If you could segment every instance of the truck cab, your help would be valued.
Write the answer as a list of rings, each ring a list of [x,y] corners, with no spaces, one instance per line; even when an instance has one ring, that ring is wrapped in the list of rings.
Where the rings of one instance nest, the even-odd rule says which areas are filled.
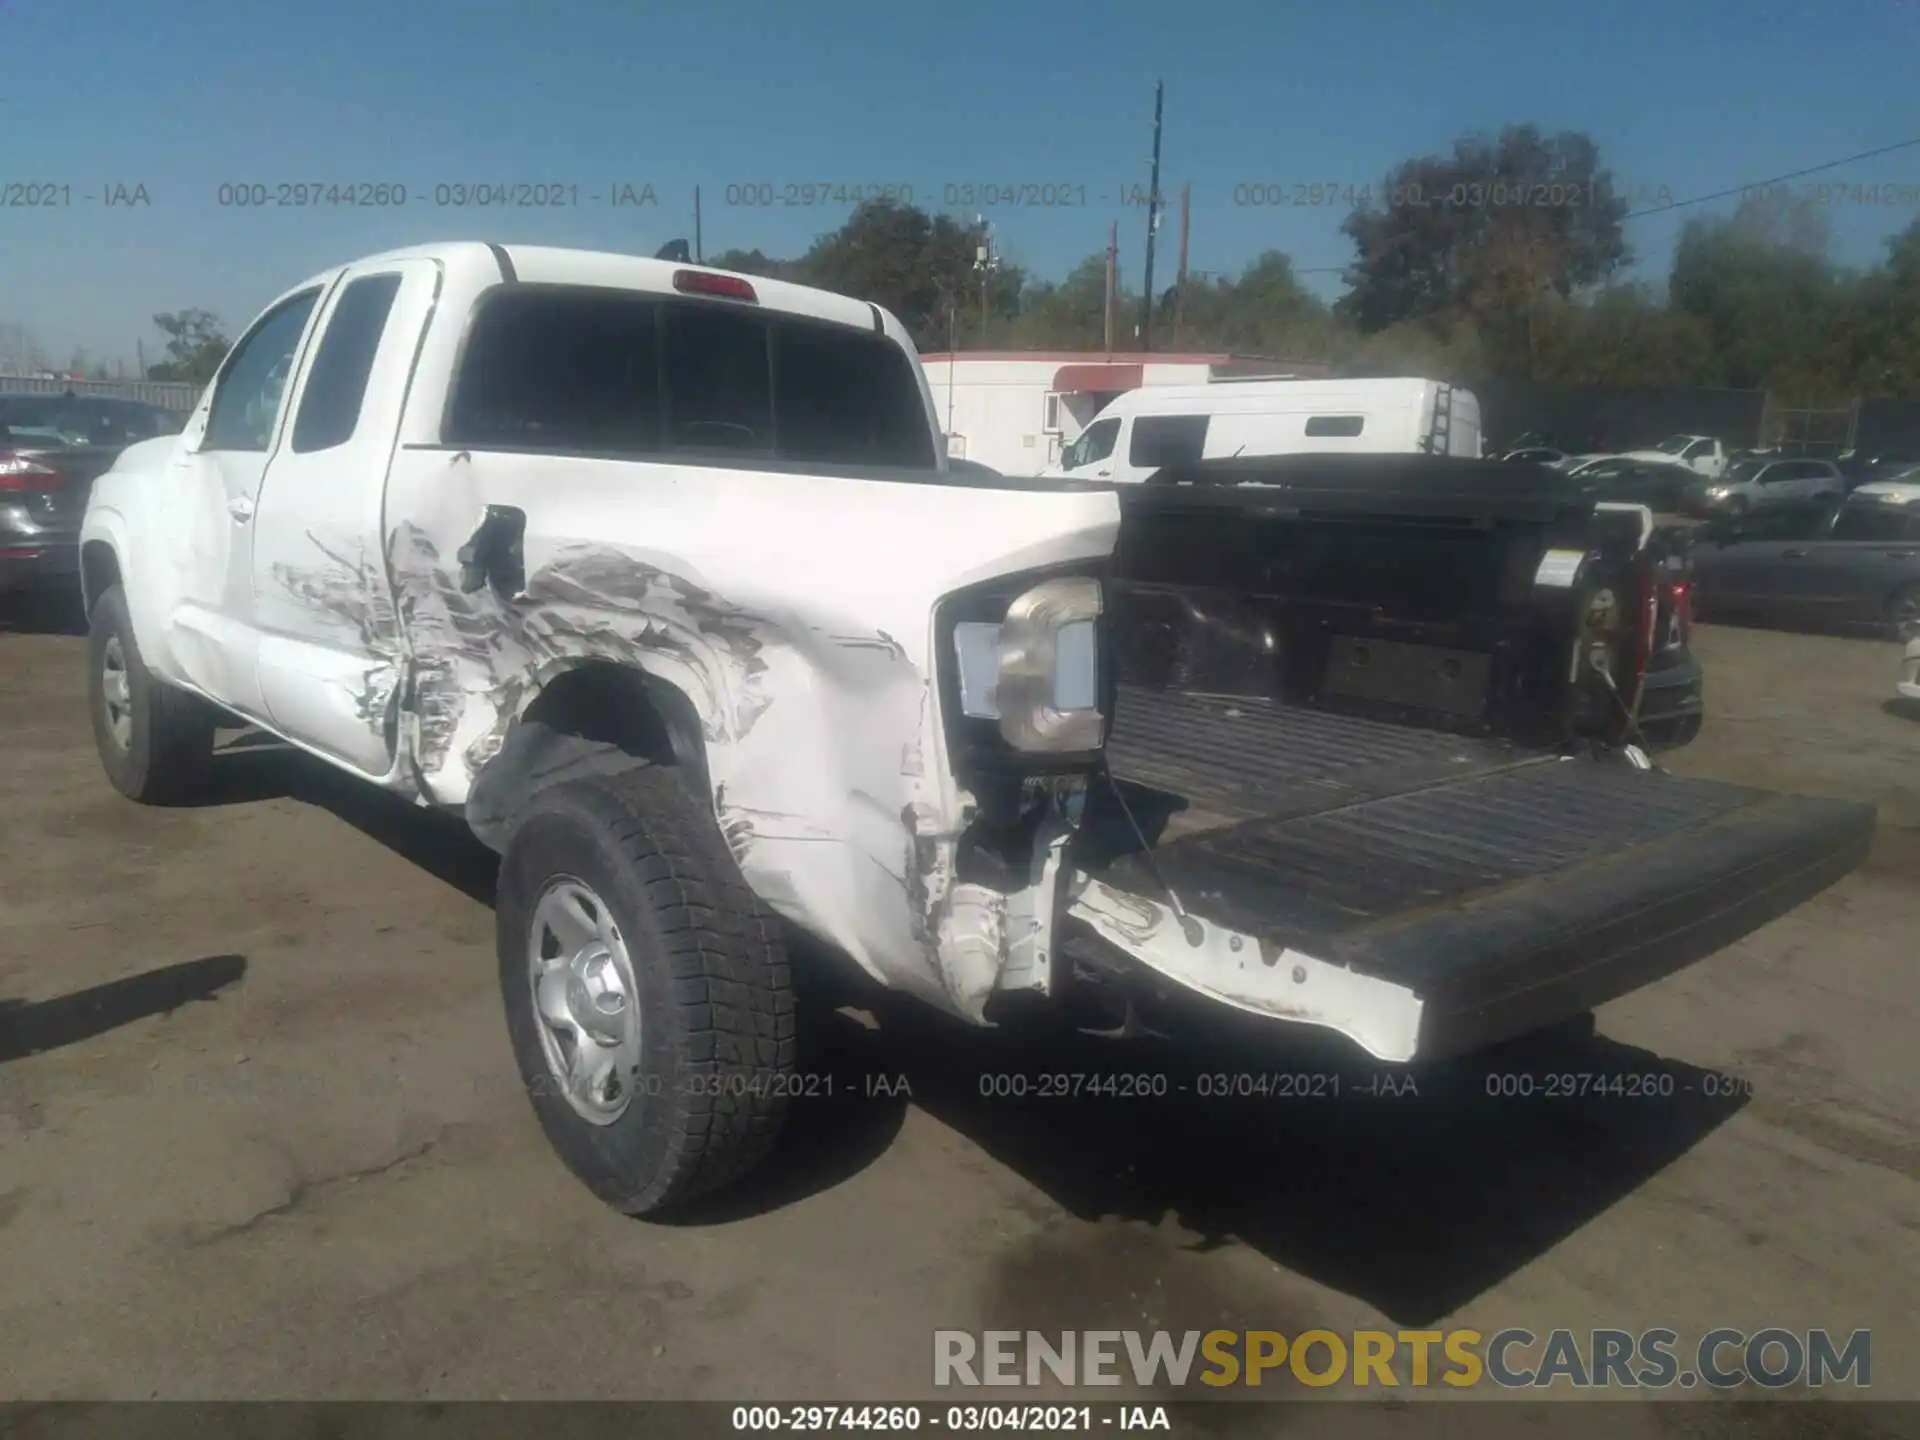
[[[1628,458],[1681,464],[1704,478],[1716,479],[1723,475],[1729,463],[1727,451],[1720,441],[1712,437],[1687,434],[1669,436],[1654,447],[1626,452]]]

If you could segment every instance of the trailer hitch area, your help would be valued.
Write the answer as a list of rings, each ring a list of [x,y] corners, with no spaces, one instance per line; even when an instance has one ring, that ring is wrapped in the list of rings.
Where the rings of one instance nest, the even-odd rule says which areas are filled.
[[[1405,987],[1218,925],[1189,912],[1179,914],[1166,904],[1117,889],[1081,872],[1069,883],[1067,913],[1133,959],[1192,992],[1251,1014],[1332,1030],[1350,1039],[1373,1057],[1389,1063],[1408,1063],[1417,1057],[1423,1001]]]

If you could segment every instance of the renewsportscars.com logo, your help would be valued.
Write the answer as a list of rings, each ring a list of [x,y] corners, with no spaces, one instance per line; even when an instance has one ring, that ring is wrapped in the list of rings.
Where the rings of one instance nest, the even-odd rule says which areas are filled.
[[[1309,1330],[1290,1336],[1277,1331],[935,1331],[934,1380],[935,1387],[1139,1386],[1259,1387],[1265,1383],[1326,1386],[1543,1388],[1561,1383],[1570,1388],[1678,1389],[1847,1385],[1865,1389],[1871,1382],[1871,1330],[1854,1330],[1841,1338],[1823,1328],[1798,1331],[1775,1327],[1749,1332],[1728,1328],[1709,1331],[1689,1347],[1674,1330],[1552,1330],[1543,1337],[1514,1327],[1487,1335],[1475,1330]]]

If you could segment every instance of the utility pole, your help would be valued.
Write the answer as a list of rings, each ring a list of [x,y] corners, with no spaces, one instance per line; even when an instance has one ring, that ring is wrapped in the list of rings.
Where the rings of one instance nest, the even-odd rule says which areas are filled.
[[[976,251],[976,265],[981,277],[981,348],[985,348],[989,313],[988,305],[990,280],[997,263],[992,254],[992,237],[990,224],[983,215],[977,215],[976,220],[980,233],[980,242]]]
[[[694,251],[696,263],[703,264],[701,193],[700,186],[696,185],[694,189],[694,228],[695,236]]]
[[[1179,258],[1175,294],[1175,308],[1173,321],[1175,350],[1179,350],[1184,314],[1184,301],[1188,275],[1188,249],[1190,222],[1190,199],[1191,187],[1189,183],[1183,186],[1180,232]]]
[[[1160,198],[1159,184],[1164,83],[1157,80],[1153,132],[1153,146],[1145,261],[1145,290],[1141,328],[1141,347],[1143,351],[1151,351],[1151,328],[1154,299],[1154,265],[1155,243],[1159,220]]]
[[[1105,280],[1103,292],[1103,326],[1105,351],[1109,356],[1114,352],[1116,319],[1118,260],[1117,225],[1117,221],[1110,223],[1109,245],[1107,249]]]

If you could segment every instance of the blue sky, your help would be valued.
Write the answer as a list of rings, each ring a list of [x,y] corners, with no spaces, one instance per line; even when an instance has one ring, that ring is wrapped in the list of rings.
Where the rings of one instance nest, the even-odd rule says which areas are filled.
[[[1062,186],[1085,205],[996,207],[991,213],[1007,255],[1051,276],[1104,245],[1109,220],[1120,220],[1123,266],[1139,283],[1145,212],[1113,203],[1124,185],[1146,185],[1154,79],[1167,82],[1163,188],[1193,185],[1192,267],[1231,272],[1264,248],[1285,249],[1304,270],[1347,261],[1338,208],[1236,206],[1236,185],[1367,184],[1408,156],[1444,149],[1460,132],[1521,121],[1591,132],[1622,185],[1683,199],[1920,135],[1920,4],[1913,0],[1600,0],[1576,6],[1536,0],[1365,0],[1304,4],[1284,0],[918,5],[896,0],[735,0],[720,6],[605,0],[334,0],[302,5],[213,0],[0,0],[0,183],[69,185],[69,207],[0,210],[0,320],[30,326],[58,364],[77,343],[95,357],[130,357],[155,311],[206,306],[237,330],[268,298],[308,274],[362,253],[435,239],[476,238],[643,251],[691,231],[692,188],[703,186],[707,253],[735,245],[791,255],[844,218],[846,207],[727,205],[727,186],[896,183],[938,209],[949,185]],[[1903,204],[1835,206],[1836,255],[1855,264],[1878,258],[1882,239],[1920,213],[1920,147],[1819,178],[1906,187]],[[219,204],[223,183],[403,184],[405,208],[255,210]],[[578,186],[579,204],[546,210],[436,208],[436,185],[523,182]],[[1661,278],[1682,218],[1732,201],[1632,223],[1643,274]],[[613,185],[653,186],[656,206],[609,206]],[[150,204],[106,207],[99,199],[111,185],[144,186]],[[1178,218],[1167,217],[1155,278],[1172,277]],[[1323,294],[1339,293],[1332,274],[1311,277]]]

